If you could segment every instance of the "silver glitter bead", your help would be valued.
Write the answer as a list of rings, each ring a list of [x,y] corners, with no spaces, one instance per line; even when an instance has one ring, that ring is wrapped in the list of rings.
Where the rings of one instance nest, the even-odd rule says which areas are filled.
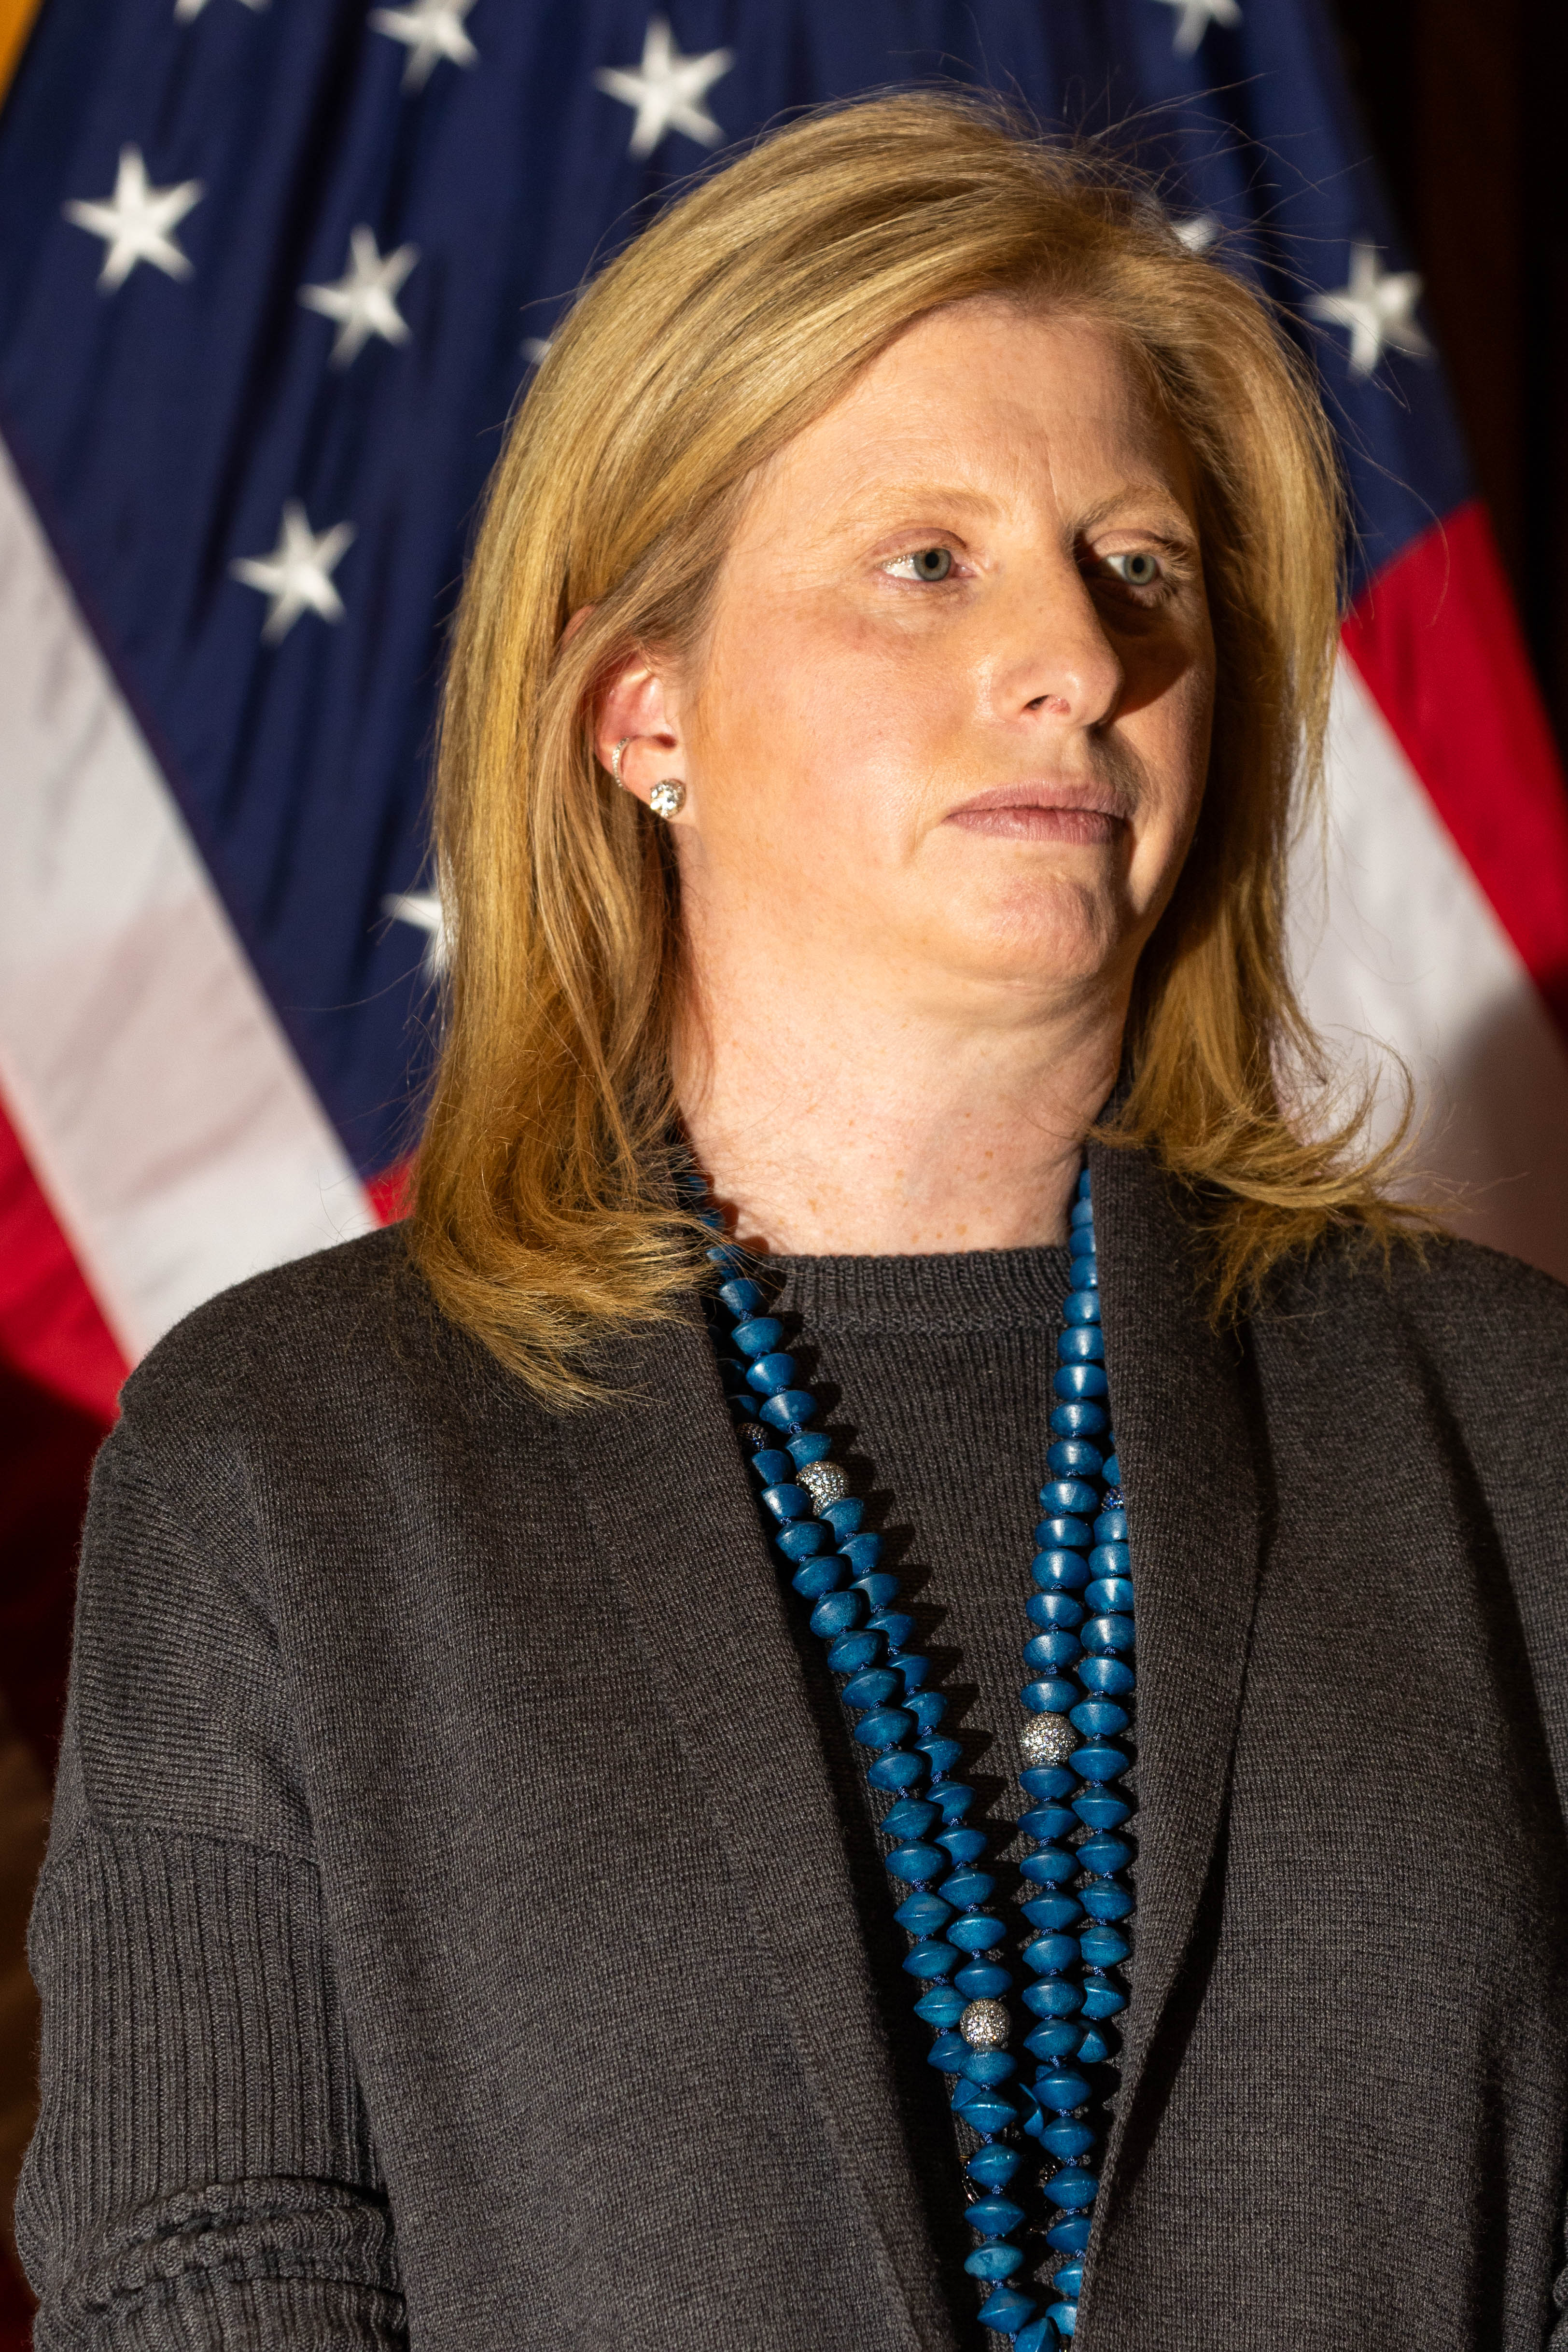
[[[649,792],[649,805],[654,814],[664,819],[672,818],[683,805],[686,796],[685,782],[676,779],[666,779],[656,782]]]
[[[963,2039],[972,2048],[982,2049],[1002,2048],[1007,2042],[1009,2031],[1008,2014],[1004,2004],[997,2000],[984,1999],[971,2001],[963,2011],[959,2021],[959,2030]]]
[[[738,1425],[738,1433],[743,1441],[758,1448],[771,1444],[773,1434],[762,1424],[750,1421],[742,1421]]]
[[[846,1498],[849,1493],[849,1483],[846,1471],[839,1465],[825,1459],[803,1465],[796,1473],[796,1482],[810,1495],[815,1510],[819,1514],[830,1504]]]
[[[1026,1765],[1031,1767],[1054,1765],[1065,1762],[1079,1744],[1076,1732],[1065,1716],[1042,1714],[1030,1717],[1023,1726],[1020,1735],[1020,1748]]]

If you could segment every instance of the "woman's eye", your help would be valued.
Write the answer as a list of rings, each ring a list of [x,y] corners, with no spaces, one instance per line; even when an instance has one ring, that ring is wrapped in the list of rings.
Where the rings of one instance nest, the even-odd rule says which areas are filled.
[[[941,546],[923,549],[890,561],[882,567],[891,576],[931,582],[942,582],[950,576],[954,560],[951,550]]]
[[[1163,576],[1163,567],[1158,558],[1144,550],[1110,555],[1103,560],[1110,569],[1126,583],[1141,589],[1155,585]]]

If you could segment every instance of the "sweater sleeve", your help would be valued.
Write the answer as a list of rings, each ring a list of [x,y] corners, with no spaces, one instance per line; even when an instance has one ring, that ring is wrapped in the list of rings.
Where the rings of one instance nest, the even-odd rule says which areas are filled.
[[[40,2115],[17,2201],[17,2240],[40,2305],[36,2352],[401,2352],[406,2337],[393,2225],[342,2015],[281,1675],[242,1483],[210,1466],[199,1480],[159,1475],[131,1415],[100,1457],[84,1546],[71,1684],[54,1829],[34,1911],[29,1949],[43,2006]]]

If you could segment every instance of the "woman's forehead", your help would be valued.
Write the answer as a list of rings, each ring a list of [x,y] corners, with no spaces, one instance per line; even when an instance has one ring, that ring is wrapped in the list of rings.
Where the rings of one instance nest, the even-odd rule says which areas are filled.
[[[922,500],[985,522],[1042,499],[1087,511],[1137,499],[1164,503],[1194,519],[1193,469],[1182,439],[1158,397],[1140,355],[1113,325],[1099,320],[983,296],[922,315],[869,362],[836,402],[792,437],[761,470],[738,537],[774,527],[787,514],[798,527],[828,531],[875,510]]]

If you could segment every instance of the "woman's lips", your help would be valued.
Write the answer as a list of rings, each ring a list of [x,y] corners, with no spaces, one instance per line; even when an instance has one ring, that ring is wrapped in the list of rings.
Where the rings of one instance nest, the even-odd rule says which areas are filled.
[[[996,837],[1099,845],[1110,843],[1131,812],[1126,797],[1113,784],[1088,780],[1068,782],[1041,780],[984,790],[950,812],[944,822],[972,832]]]
[[[1105,811],[1029,802],[1019,802],[984,806],[970,803],[952,812],[943,822],[973,833],[996,837],[1093,845],[1106,844],[1113,840],[1122,819]]]

